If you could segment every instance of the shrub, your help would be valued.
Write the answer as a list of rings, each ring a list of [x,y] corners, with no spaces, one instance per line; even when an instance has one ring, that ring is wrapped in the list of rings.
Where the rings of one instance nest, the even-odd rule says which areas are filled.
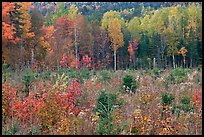
[[[185,112],[189,112],[193,110],[194,108],[195,107],[191,104],[190,99],[192,97],[186,96],[182,98],[179,105],[178,104],[178,108],[184,111]]]
[[[94,112],[99,114],[99,120],[98,122],[99,124],[97,128],[97,134],[104,135],[116,134],[117,131],[122,129],[114,124],[113,115],[116,109],[116,105],[117,106],[121,107],[122,106],[122,102],[118,99],[118,95],[114,93],[107,93],[106,91],[102,91],[97,99],[97,103],[95,109],[94,107]]]
[[[38,74],[33,72],[33,71],[28,70],[26,71],[25,72],[22,77],[22,81],[23,80],[25,85],[25,89],[24,91],[28,96],[29,92],[29,89],[32,81],[33,83],[36,79],[36,74]]]
[[[75,69],[72,67],[71,66],[68,70],[68,74],[69,78],[76,78]]]
[[[10,72],[9,71],[9,65],[4,63],[3,65],[2,63],[2,84],[6,82],[8,78],[12,77],[11,76]]]
[[[181,99],[181,103],[184,104],[190,104],[190,97],[184,97]]]
[[[79,70],[74,70],[74,68],[71,68],[68,70],[69,74],[70,79],[71,78],[75,78],[79,79],[81,83],[85,83],[84,82],[85,79],[89,79],[91,75],[89,70],[86,68],[82,68]]]
[[[18,119],[14,117],[13,121],[11,120],[7,121],[7,124],[3,127],[2,128],[2,132],[3,130],[2,134],[5,135],[39,135],[41,131],[39,126],[37,125],[32,125],[32,126],[27,124],[23,124],[18,120],[16,120]]]
[[[185,112],[190,112],[194,111],[195,106],[192,104],[191,105],[190,98],[189,96],[186,96],[182,98],[179,103],[174,105],[172,111],[173,115],[175,112],[179,118],[181,110]]]
[[[154,68],[153,70],[154,78],[157,79],[155,78],[159,77],[160,73],[161,73],[159,69],[158,68]]]
[[[202,70],[200,66],[198,66],[197,69],[198,73],[199,72]]]
[[[97,104],[94,111],[97,112],[98,112],[100,113],[100,117],[105,118],[107,118],[109,113],[112,111],[114,104],[115,106],[118,100],[117,99],[117,94],[113,93],[107,93],[106,91],[102,91],[97,99]]]
[[[145,72],[147,75],[151,75],[151,70],[150,69],[146,69]]]
[[[42,72],[41,76],[43,80],[43,81],[48,80],[50,80],[51,76],[51,71],[47,70],[49,71],[43,71],[43,74]]]
[[[89,79],[90,77],[90,72],[87,68],[83,68],[77,71],[78,73],[76,74],[80,76],[80,79],[84,80],[85,79]]]
[[[139,84],[132,75],[126,75],[123,79],[123,86],[124,86],[126,91],[129,91],[130,89],[131,92],[135,92],[135,90],[139,85]]]
[[[65,73],[61,74],[63,75],[58,74],[55,80],[56,80],[54,85],[53,88],[55,89],[59,89],[61,91],[65,91],[68,85],[68,75],[67,77]]]
[[[169,75],[168,79],[172,81],[171,82],[172,84],[185,82],[187,79],[187,74],[189,71],[189,69],[179,68],[175,68],[177,69],[172,70],[170,75]]]
[[[199,76],[197,76],[195,80],[195,82],[197,85],[201,85],[202,83],[202,78]]]
[[[20,131],[20,126],[19,128],[20,123],[17,119],[17,118],[12,119],[14,120],[8,121],[7,120],[8,125],[7,123],[6,127],[2,127],[2,135],[12,135],[16,134],[16,132]]]
[[[175,97],[171,94],[164,93],[163,95],[162,93],[162,105],[164,106],[171,105],[173,99],[174,101]]]
[[[105,70],[101,70],[103,71],[100,71],[100,74],[102,81],[109,81],[111,78],[111,73],[110,75],[109,71]]]

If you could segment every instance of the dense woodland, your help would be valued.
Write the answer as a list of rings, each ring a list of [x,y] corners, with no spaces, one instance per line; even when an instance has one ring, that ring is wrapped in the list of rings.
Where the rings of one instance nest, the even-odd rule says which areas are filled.
[[[103,68],[112,69],[125,69],[130,68],[134,69],[151,68],[155,66],[161,68],[177,67],[181,66],[186,67],[194,67],[200,65],[202,61],[202,8],[200,3],[148,2],[139,3],[137,2],[120,2],[116,3],[112,2],[64,2],[59,3],[53,2],[44,2],[22,3],[15,2],[11,3],[3,3],[2,15],[2,26],[3,30],[2,35],[3,39],[2,44],[2,61],[10,65],[11,68],[16,69],[25,66],[29,66],[43,64],[47,67],[52,68],[68,67],[73,66],[79,68],[86,65],[91,69],[99,69]],[[63,58],[69,58],[67,62],[63,62]]]
[[[194,2],[2,2],[2,135],[9,135],[202,135],[202,10],[202,3]]]

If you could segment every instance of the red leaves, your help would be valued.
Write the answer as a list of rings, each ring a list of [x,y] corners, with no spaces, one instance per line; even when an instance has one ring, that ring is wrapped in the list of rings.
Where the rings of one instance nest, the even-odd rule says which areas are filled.
[[[71,20],[67,17],[69,16],[63,16],[59,18],[56,23],[56,27],[58,31],[58,34],[63,37],[69,36],[72,35],[74,25],[72,20],[71,22]]]
[[[133,48],[134,50],[138,50],[138,43],[136,39],[134,39],[133,44]]]
[[[68,68],[68,56],[65,54],[64,53],[60,62],[61,67],[66,68]]]
[[[194,105],[195,103],[195,105],[200,111],[202,108],[202,94],[201,89],[197,89],[196,92],[197,93],[193,93],[192,98],[191,100]],[[195,92],[195,91],[194,90],[194,92]]]
[[[67,92],[54,91],[55,93],[53,94],[53,89],[51,84],[47,87],[41,82],[37,82],[32,84],[32,87],[31,87],[29,96],[25,97],[22,100],[18,92],[18,96],[15,95],[17,90],[9,88],[8,84],[4,84],[2,85],[3,89],[2,90],[4,95],[3,100],[6,105],[6,109],[4,115],[8,115],[11,119],[12,113],[25,124],[29,124],[30,121],[34,121],[36,122],[40,121],[45,123],[50,124],[55,120],[53,119],[58,119],[58,114],[63,114],[61,115],[67,114],[67,117],[70,113],[74,113],[77,117],[80,111],[80,108],[75,105],[77,105],[77,101],[82,94],[81,87],[80,83],[76,80],[75,80],[71,82],[66,91]],[[36,92],[31,89],[35,86],[37,87]],[[47,121],[43,121],[46,120],[47,118]]]
[[[10,41],[11,42],[15,44],[18,39],[15,40],[14,38],[15,30],[15,26],[14,28],[13,23],[12,25],[10,21],[9,12],[10,12],[14,10],[15,6],[13,2],[3,2],[2,5],[2,37],[4,42],[6,43]]]
[[[130,43],[128,47],[128,50],[130,54],[130,60],[131,62],[133,55],[134,57],[134,52],[132,44]]]
[[[2,2],[2,19],[3,21],[6,17],[7,15],[8,17],[8,13],[14,10],[15,7],[14,2]]]
[[[92,63],[91,57],[90,57],[86,54],[85,54],[82,59],[82,63],[86,65],[87,68],[90,68],[91,66],[91,61]]]
[[[136,39],[134,39],[133,43],[134,44],[130,43],[129,42],[128,51],[130,54],[130,61],[131,61],[134,55],[134,50],[138,50],[138,43]]]

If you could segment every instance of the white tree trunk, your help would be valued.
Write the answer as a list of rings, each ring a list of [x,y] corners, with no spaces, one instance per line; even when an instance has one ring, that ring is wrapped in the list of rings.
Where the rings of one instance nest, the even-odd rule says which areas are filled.
[[[32,53],[31,56],[31,65],[35,64],[34,63],[34,49],[32,49],[31,52]]]
[[[76,64],[76,68],[78,68],[78,48],[76,42],[76,34],[77,36],[76,31],[76,24],[74,28],[75,29],[74,33],[75,31],[75,56]]]
[[[117,68],[116,67],[116,51],[114,51],[114,70],[115,72]]]
[[[172,57],[173,57],[173,67],[175,70],[175,62],[174,53]]]
[[[153,62],[153,68],[155,68],[156,64],[156,59],[154,57]]]

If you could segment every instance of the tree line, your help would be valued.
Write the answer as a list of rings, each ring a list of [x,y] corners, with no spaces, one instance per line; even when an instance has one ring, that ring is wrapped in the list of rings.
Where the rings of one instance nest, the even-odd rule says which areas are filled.
[[[79,68],[86,67],[90,69],[128,69],[126,68],[140,69],[158,67],[158,68],[193,67],[200,65],[202,61],[202,6],[200,3],[178,4],[167,7],[162,7],[155,10],[147,7],[141,6],[141,10],[139,15],[133,15],[135,8],[129,8],[122,10],[112,10],[106,11],[99,19],[97,14],[86,15],[78,11],[80,7],[73,4],[68,7],[65,3],[57,3],[52,12],[42,15],[38,6],[31,2],[2,2],[2,63],[9,64],[11,69],[20,69],[26,66],[39,66],[42,68],[67,68],[72,67]]]

